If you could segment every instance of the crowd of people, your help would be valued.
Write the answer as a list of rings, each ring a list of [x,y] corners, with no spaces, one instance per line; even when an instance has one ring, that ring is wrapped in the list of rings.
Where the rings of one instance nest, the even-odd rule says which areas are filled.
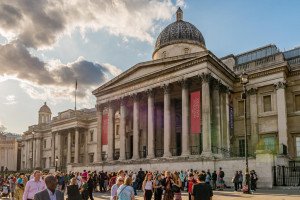
[[[35,171],[31,174],[26,174],[22,173],[8,176],[7,178],[0,177],[0,185],[2,189],[1,194],[5,196],[3,186],[7,186],[9,192],[12,198],[16,200],[43,200],[44,195],[56,196],[56,200],[64,199],[64,194],[70,200],[83,200],[94,199],[93,194],[95,192],[105,193],[109,191],[112,200],[133,200],[138,191],[142,192],[145,200],[181,200],[183,191],[187,192],[190,200],[208,200],[212,198],[213,194],[213,190],[223,190],[229,187],[224,180],[225,174],[221,167],[216,171],[210,172],[210,170],[204,171],[190,170],[174,172],[166,171],[144,171],[141,169],[137,172],[121,170],[117,172],[110,173],[102,171],[90,171],[62,173],[58,172],[51,174],[39,171]],[[243,189],[243,175],[242,171],[237,171],[232,179],[236,191]],[[255,190],[258,177],[253,169],[250,174],[251,180],[251,190]]]

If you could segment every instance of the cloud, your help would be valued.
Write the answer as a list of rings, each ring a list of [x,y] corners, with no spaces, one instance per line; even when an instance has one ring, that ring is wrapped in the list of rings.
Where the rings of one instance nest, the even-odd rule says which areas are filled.
[[[70,33],[78,27],[84,35],[85,30],[91,30],[95,31],[103,29],[114,35],[133,38],[151,43],[153,42],[153,37],[150,33],[152,28],[157,20],[168,20],[172,17],[177,5],[183,5],[185,1],[179,0],[174,4],[171,0],[113,0],[109,1],[105,0],[100,0],[96,1],[90,0],[85,1],[79,0],[74,0],[70,1],[64,0],[41,1],[31,0],[18,0],[14,1],[8,0],[4,0],[0,5],[0,33],[8,38],[18,38],[26,47],[41,48],[51,47],[61,35]]]
[[[15,95],[10,95],[6,96],[6,102],[4,104],[8,105],[12,105],[17,103]]]

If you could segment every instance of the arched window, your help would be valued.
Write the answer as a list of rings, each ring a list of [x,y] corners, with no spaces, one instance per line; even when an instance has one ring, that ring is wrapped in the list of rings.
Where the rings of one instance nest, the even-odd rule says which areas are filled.
[[[167,54],[165,50],[162,54],[162,58],[166,58],[167,56]]]

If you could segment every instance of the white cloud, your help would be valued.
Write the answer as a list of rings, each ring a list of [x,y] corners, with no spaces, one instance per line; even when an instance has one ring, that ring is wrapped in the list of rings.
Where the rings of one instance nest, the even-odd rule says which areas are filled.
[[[12,105],[17,103],[15,95],[10,95],[6,96],[5,100],[6,98],[6,102],[4,104],[8,105]]]

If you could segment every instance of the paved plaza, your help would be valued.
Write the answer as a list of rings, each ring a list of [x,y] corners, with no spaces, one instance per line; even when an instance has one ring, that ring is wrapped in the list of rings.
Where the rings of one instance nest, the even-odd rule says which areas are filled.
[[[229,191],[214,191],[214,193],[213,200],[230,200],[234,199],[236,200],[241,199],[262,200],[299,200],[300,198],[300,190],[299,188],[297,189],[283,189],[263,190],[259,190],[253,194],[247,195],[249,194],[243,194],[240,192],[236,192],[231,190]],[[94,195],[96,200],[109,200],[110,198],[110,194],[108,193],[102,194],[104,193],[95,193]],[[188,195],[186,192],[182,194],[182,199],[184,200],[188,200]],[[139,192],[137,197],[135,198],[138,200],[142,200],[143,198],[142,194],[143,193]]]

